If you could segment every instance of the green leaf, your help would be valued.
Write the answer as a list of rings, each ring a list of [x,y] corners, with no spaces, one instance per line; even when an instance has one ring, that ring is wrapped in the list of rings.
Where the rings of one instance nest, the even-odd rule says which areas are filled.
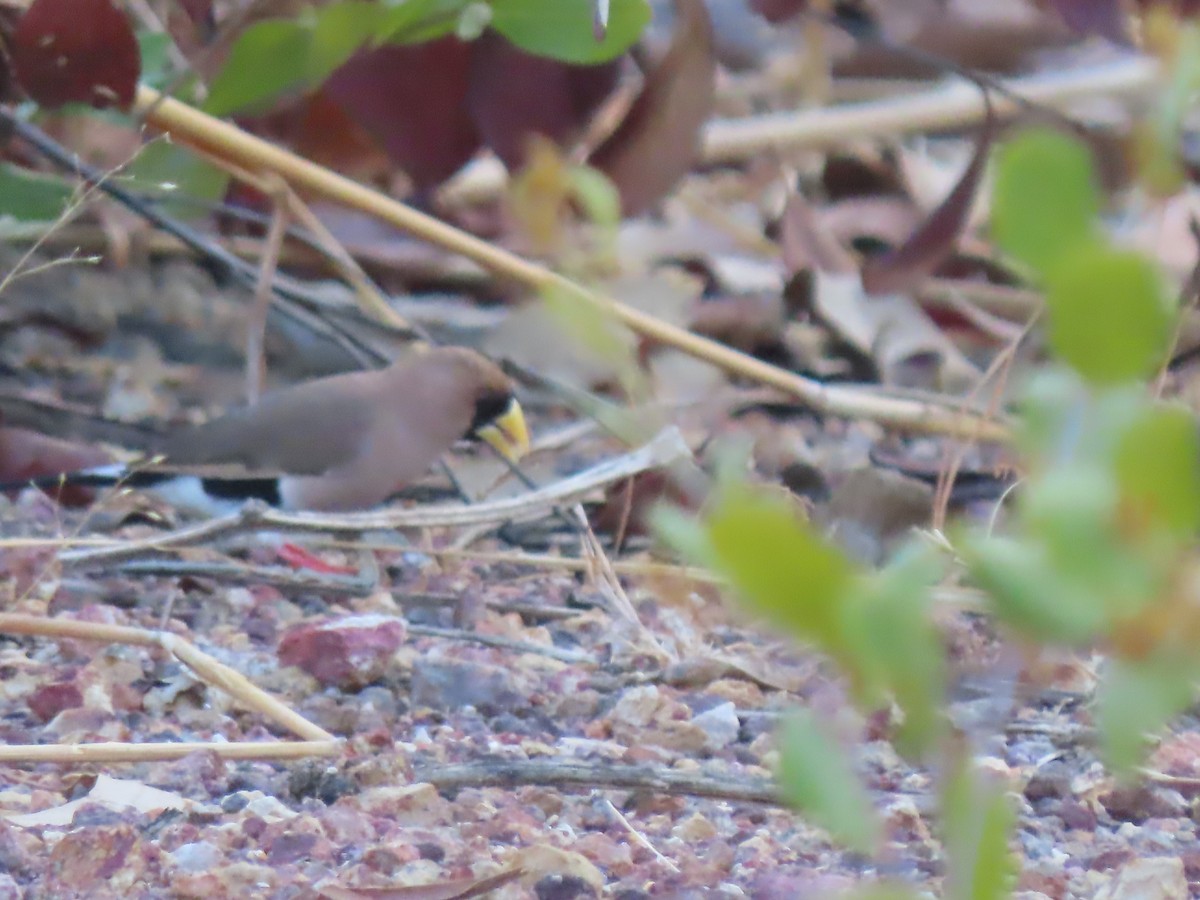
[[[160,89],[171,80],[169,50],[173,43],[171,37],[164,32],[140,30],[137,34],[141,60],[141,82]]]
[[[125,171],[125,175],[135,182],[141,190],[163,196],[163,208],[169,210],[173,216],[187,219],[208,216],[211,212],[211,205],[224,197],[229,181],[229,175],[187,148],[162,139],[149,142]]]
[[[61,178],[35,173],[8,163],[0,163],[0,219],[13,220],[24,223],[38,222],[43,223],[55,221],[60,217],[74,196],[74,188]]]
[[[1027,483],[1019,501],[1019,508],[1030,533],[1045,549],[1050,560],[1065,571],[1086,571],[1103,564],[1115,549],[1114,523],[1119,499],[1117,487],[1105,465],[1072,459],[1065,464],[1055,467],[1035,481]]]
[[[458,24],[460,15],[473,0],[400,0],[384,5],[385,12],[376,31],[376,42],[381,43],[411,44],[433,40],[454,32]]]
[[[644,378],[637,356],[636,342],[631,332],[616,321],[611,313],[590,296],[575,290],[552,286],[543,292],[543,301],[548,312],[563,328],[569,338],[577,341],[582,348],[613,368],[626,391],[635,397],[644,395]]]
[[[587,217],[593,224],[609,229],[615,229],[620,223],[621,215],[619,194],[614,184],[605,174],[590,166],[582,165],[570,167],[569,176],[573,190]]]
[[[1058,355],[1092,384],[1104,386],[1146,377],[1161,365],[1168,350],[1175,315],[1161,279],[1152,262],[1136,253],[1111,249],[1095,241],[1075,247],[1054,269],[1047,281],[1047,303],[1050,343]]]
[[[591,64],[603,62],[618,56],[635,43],[652,16],[647,0],[612,0],[607,31],[603,40],[597,41],[593,32],[593,0],[491,0],[493,9],[492,27],[517,46],[531,53],[572,63]]]
[[[306,79],[311,35],[310,28],[298,21],[271,19],[253,24],[241,34],[231,50],[230,55],[211,85],[204,109],[214,116],[228,115],[235,112],[261,108],[288,89],[303,83]]]
[[[312,34],[306,70],[306,86],[315,88],[323,82],[361,47],[375,36],[388,12],[373,0],[345,0],[318,8]]]
[[[1092,234],[1095,219],[1100,206],[1089,151],[1079,142],[1051,130],[1033,130],[1001,146],[997,156],[992,209],[992,229],[1001,247],[1045,276],[1071,247]]]
[[[1015,811],[1002,786],[985,780],[964,761],[950,776],[943,792],[943,829],[948,867],[946,896],[959,900],[1001,900],[1010,896],[1018,871],[1017,862],[1008,846],[1010,833],[1015,821]]]
[[[1026,384],[1020,393],[1018,442],[1021,450],[1037,463],[1060,453],[1064,435],[1064,423],[1078,421],[1091,397],[1091,393],[1075,371],[1065,366],[1044,366],[1029,375]]]
[[[847,845],[863,853],[869,853],[877,846],[881,830],[865,788],[850,766],[846,752],[818,724],[810,712],[803,709],[784,722],[779,735],[779,763],[777,778],[785,799]]]
[[[715,555],[704,524],[696,515],[678,507],[662,504],[651,510],[651,522],[657,536],[685,559],[698,566],[710,566]]]
[[[796,508],[781,496],[739,484],[725,486],[708,517],[708,531],[717,569],[727,575],[753,612],[763,615],[790,631],[793,635],[813,642],[826,651],[844,657],[845,643],[840,605],[852,583],[852,568],[844,556],[798,521]]]
[[[1001,537],[990,538],[968,534],[959,544],[973,579],[988,594],[999,618],[1024,633],[1043,641],[1082,644],[1093,638],[1106,621],[1106,610],[1100,598],[1080,584],[1066,578],[1048,561],[1045,547],[1036,543]]]
[[[1193,696],[1194,666],[1180,665],[1175,660],[1165,659],[1138,663],[1113,659],[1099,689],[1097,718],[1106,763],[1119,774],[1128,775],[1140,761],[1146,747],[1147,736],[1160,730],[1170,719],[1188,706]]]
[[[1181,407],[1146,408],[1120,441],[1116,456],[1116,474],[1125,498],[1136,504],[1140,513],[1152,523],[1161,523],[1182,538],[1191,537],[1200,527],[1200,444],[1193,416]]]
[[[383,27],[389,11],[370,0],[342,0],[288,19],[275,18],[258,22],[242,32],[210,88],[204,110],[217,116],[266,108],[278,97],[289,90],[309,90],[315,88]]]
[[[858,650],[852,658],[861,666],[865,677],[888,693],[903,710],[904,718],[898,737],[899,746],[906,752],[920,753],[937,743],[943,732],[942,706],[945,698],[945,652],[942,640],[930,617],[931,591],[940,574],[940,567],[932,554],[921,548],[900,555],[884,570],[863,580],[848,602],[843,603],[846,617],[845,634]]]
[[[595,234],[595,254],[597,261],[616,269],[621,268],[617,262],[617,239],[621,216],[620,195],[614,183],[600,171],[587,165],[569,167],[568,174],[573,194],[584,214],[593,226]]]

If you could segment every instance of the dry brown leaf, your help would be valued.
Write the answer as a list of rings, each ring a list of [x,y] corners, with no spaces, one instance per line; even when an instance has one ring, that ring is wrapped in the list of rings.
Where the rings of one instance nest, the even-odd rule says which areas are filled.
[[[655,205],[688,171],[697,158],[701,128],[710,115],[714,100],[716,68],[711,21],[702,0],[675,0],[677,24],[669,49],[659,65],[647,74],[645,85],[618,128],[590,156],[589,163],[610,177],[619,191],[624,215],[635,216]]]
[[[956,184],[947,196],[902,244],[885,254],[870,259],[864,267],[862,277],[864,287],[870,295],[909,290],[934,271],[953,251],[957,239],[966,225],[990,149],[995,128],[989,100],[986,91],[982,93],[989,112],[978,138],[972,158]]]
[[[14,815],[1,815],[11,824],[25,828],[48,827],[69,825],[80,808],[88,804],[94,804],[119,813],[131,809],[143,814],[157,813],[163,810],[181,810],[196,805],[194,801],[189,800],[177,794],[157,789],[138,781],[116,779],[101,773],[96,779],[96,783],[87,795],[58,806],[29,813]]]
[[[867,296],[859,275],[817,273],[813,283],[812,304],[814,314],[852,348],[875,365],[881,382],[890,386],[946,391],[958,395],[966,393],[978,383],[980,373],[935,324],[911,297],[903,294],[890,294],[873,297]]]

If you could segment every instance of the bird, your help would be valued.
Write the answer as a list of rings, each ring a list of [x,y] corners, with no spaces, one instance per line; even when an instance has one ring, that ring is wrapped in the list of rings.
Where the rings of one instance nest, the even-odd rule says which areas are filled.
[[[96,466],[32,480],[42,488],[69,484],[97,487],[122,486],[148,489],[175,506],[207,515],[227,513],[254,497],[284,510],[326,512],[362,510],[380,505],[403,486],[423,476],[442,455],[461,439],[484,441],[512,462],[529,450],[529,433],[522,409],[514,396],[512,382],[496,364],[469,348],[437,347],[406,355],[385,368],[324,377],[265,394],[256,404],[236,409],[207,422],[175,429],[165,436],[159,454],[149,460]]]

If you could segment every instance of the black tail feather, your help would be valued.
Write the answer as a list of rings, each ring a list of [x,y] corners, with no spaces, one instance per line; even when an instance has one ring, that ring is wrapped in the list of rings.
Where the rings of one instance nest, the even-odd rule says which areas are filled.
[[[138,489],[153,488],[181,477],[181,473],[152,469],[125,469],[118,466],[104,466],[96,468],[36,477],[20,481],[0,482],[0,492],[13,492],[32,486],[51,492],[65,487],[107,488],[124,487]],[[282,505],[278,478],[273,477],[248,478],[201,478],[200,482],[205,492],[214,498],[225,500],[260,499],[273,506]]]
[[[46,490],[69,486],[100,488],[123,486],[138,488],[151,487],[175,476],[170,473],[155,471],[122,470],[112,465],[94,468],[39,476],[22,480],[0,482],[0,492],[18,491],[31,486]]]

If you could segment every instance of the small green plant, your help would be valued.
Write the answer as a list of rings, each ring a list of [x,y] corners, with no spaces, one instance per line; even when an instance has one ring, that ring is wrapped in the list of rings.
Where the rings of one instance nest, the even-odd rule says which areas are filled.
[[[931,619],[932,588],[952,565],[982,590],[993,618],[1024,646],[1100,647],[1108,656],[1096,704],[1103,757],[1122,776],[1134,771],[1148,735],[1188,704],[1200,672],[1200,567],[1194,540],[1200,521],[1200,441],[1191,413],[1148,395],[1147,381],[1159,371],[1169,351],[1178,311],[1152,262],[1107,240],[1098,219],[1101,206],[1089,153],[1078,142],[1052,131],[1032,130],[1001,147],[996,155],[993,229],[998,245],[1045,290],[1047,334],[1056,359],[1033,375],[1024,389],[1017,429],[1027,473],[1015,494],[1013,519],[1002,534],[968,526],[950,534],[948,559],[915,545],[880,572],[857,572],[841,552],[813,531],[786,499],[769,490],[723,477],[700,518],[669,507],[658,512],[658,534],[684,556],[724,574],[749,610],[836,662],[863,711],[892,707],[897,713],[895,743],[910,759],[924,761],[941,775],[941,817],[948,861],[947,897],[1001,897],[1010,892],[1016,870],[1006,842],[1015,815],[1003,788],[979,773],[945,715],[946,657]],[[780,788],[800,808],[854,849],[870,851],[882,830],[848,760],[814,716],[801,713],[779,732]]]
[[[612,0],[605,34],[598,40],[594,32],[594,16],[591,0],[340,0],[287,17],[267,19],[248,27],[238,38],[225,64],[211,86],[204,108],[214,116],[265,109],[284,92],[310,90],[318,86],[361,48],[422,43],[453,34],[472,40],[489,27],[529,53],[571,63],[589,64],[607,61],[628,50],[651,19],[647,0]]]

